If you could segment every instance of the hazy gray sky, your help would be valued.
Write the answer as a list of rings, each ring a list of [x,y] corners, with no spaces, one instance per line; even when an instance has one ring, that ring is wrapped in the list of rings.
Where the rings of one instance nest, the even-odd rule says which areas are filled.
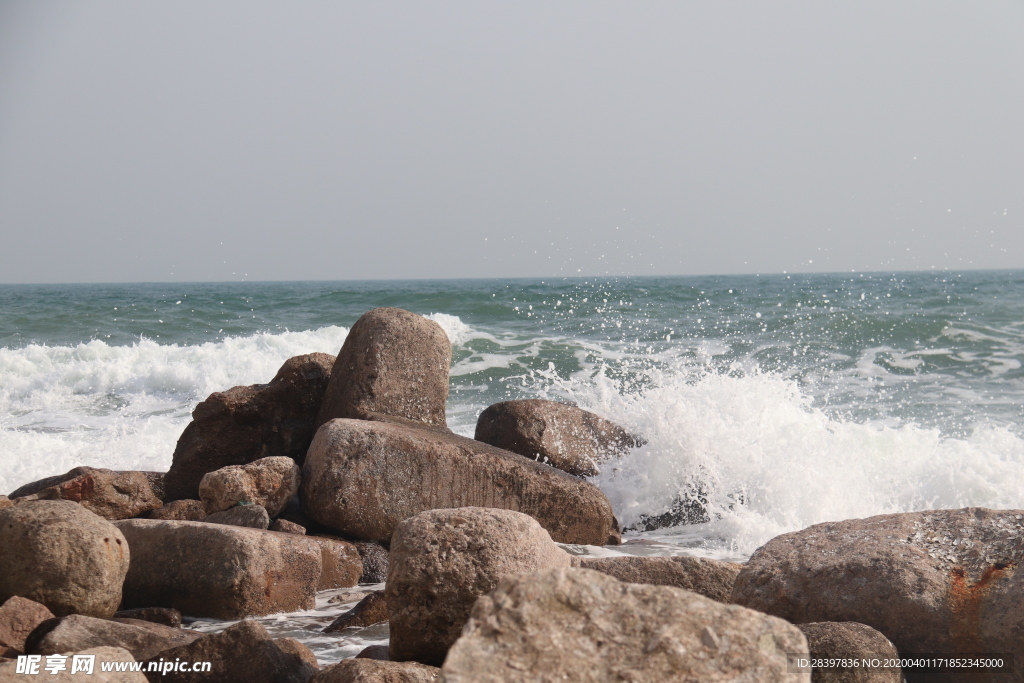
[[[325,279],[713,273],[1024,267],[1024,3],[1018,1],[698,2],[197,2],[39,2],[0,0],[0,282]]]

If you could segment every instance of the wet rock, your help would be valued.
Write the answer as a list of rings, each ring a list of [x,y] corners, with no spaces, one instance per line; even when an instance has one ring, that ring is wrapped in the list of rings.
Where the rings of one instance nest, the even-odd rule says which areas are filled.
[[[374,584],[386,581],[389,567],[388,549],[376,542],[356,542],[355,544],[362,560],[363,570],[359,582],[363,584]]]
[[[390,656],[395,661],[413,660],[432,665],[441,664],[449,647],[458,637],[476,599],[494,589],[503,576],[572,565],[572,558],[554,543],[546,531],[532,517],[508,510],[477,508],[460,508],[423,512],[403,521],[396,530],[391,545],[391,567],[385,591],[390,621]]]
[[[122,472],[88,467],[77,467],[63,475],[52,477],[25,485],[11,494],[11,499],[54,500],[65,500],[78,503],[91,512],[107,519],[114,520],[135,517],[160,507],[163,503],[152,489],[147,473],[131,471]]]
[[[995,510],[969,508],[896,514],[821,524],[774,538],[757,550],[737,577],[732,601],[798,623],[829,621],[853,621],[873,627],[890,639],[902,655],[920,653],[1013,653],[1017,661],[1024,661],[1024,640],[1018,636],[1024,628],[1024,574],[1016,569],[1024,558],[1024,510]],[[914,671],[904,672],[913,681]]]
[[[282,512],[291,497],[297,494],[301,470],[292,458],[278,456],[259,459],[245,465],[232,465],[206,474],[200,482],[199,493],[206,510],[210,514],[230,508],[240,503],[260,505],[266,508],[271,517],[276,517]]]
[[[15,653],[25,653],[25,638],[43,621],[54,618],[54,614],[42,604],[16,595],[6,600],[0,607],[0,652],[11,650]]]
[[[145,517],[151,519],[159,519],[183,521],[204,521],[207,515],[205,508],[202,502],[198,500],[183,499],[170,502],[148,513]]]
[[[898,659],[899,655],[892,643],[882,634],[868,626],[853,622],[818,622],[797,625],[808,641],[810,658],[828,660],[875,660]],[[812,673],[812,683],[899,683],[903,680],[900,667],[887,668],[858,666],[815,668]]]
[[[145,621],[164,625],[177,628],[181,626],[182,614],[177,610],[172,608],[158,607],[148,607],[142,608],[130,609],[118,611],[114,616],[115,619],[128,619]]]
[[[365,627],[388,622],[387,602],[383,591],[373,591],[350,610],[336,618],[332,623],[323,630],[324,633],[340,631],[352,627]]]
[[[365,648],[356,655],[356,659],[371,659],[381,661],[390,661],[389,650],[388,645],[373,645]]]
[[[67,501],[26,501],[0,511],[0,602],[16,595],[28,598],[44,605],[57,616],[77,613],[106,618],[116,611],[121,600],[122,584],[129,566],[129,549],[123,535],[113,524],[75,503]]]
[[[329,536],[305,536],[308,540],[314,543],[320,548],[322,556],[322,571],[317,590],[327,590],[354,586],[358,584],[362,571],[362,560],[355,545],[340,538]]]
[[[300,535],[306,535],[306,528],[293,522],[283,519],[277,519],[270,525],[269,530],[284,533],[290,533]]]
[[[270,517],[267,510],[260,505],[253,505],[239,504],[232,508],[208,515],[203,521],[210,524],[228,525],[265,530],[270,526]]]
[[[516,510],[536,518],[557,542],[601,545],[620,542],[618,525],[606,496],[595,486],[558,470],[465,437],[387,423],[339,419],[322,426],[311,445],[303,472],[301,497],[306,515],[349,536],[365,540],[387,541],[400,521],[425,510],[471,506],[478,506]]]
[[[706,491],[698,486],[695,490],[677,498],[666,512],[652,515],[641,515],[636,523],[624,530],[627,531],[638,531],[642,532],[684,525],[702,524],[712,521],[707,509],[708,501]]]
[[[58,623],[52,626],[48,632],[33,645],[32,654],[48,655],[82,650],[97,647],[120,647],[129,651],[136,660],[147,659],[165,650],[190,643],[203,635],[194,631],[149,623],[145,627],[117,621],[95,618],[75,614],[58,619]]]
[[[163,661],[172,663],[179,659],[185,662],[211,662],[210,672],[175,672],[147,674],[149,680],[171,683],[208,683],[212,681],[244,681],[248,683],[306,683],[316,672],[316,666],[309,661],[312,656],[306,647],[291,639],[273,639],[262,625],[252,620],[245,620],[233,625],[219,633],[204,636],[189,644],[167,650],[149,661]]]
[[[132,562],[124,583],[124,607],[172,607],[190,616],[229,619],[312,608],[322,569],[321,548],[306,537],[234,526],[181,521],[135,519],[116,522],[132,550]]]
[[[329,379],[334,357],[327,354],[315,353],[288,359],[269,384],[238,387],[212,394],[193,411],[193,419],[179,438],[171,467],[163,480],[168,499],[199,499],[199,484],[205,474],[232,465],[243,465],[262,458],[276,456],[289,457],[301,464],[315,431],[315,423]]]
[[[445,410],[449,387],[449,370],[451,363],[451,343],[440,325],[419,315],[395,308],[378,308],[365,313],[352,327],[338,355],[317,421],[319,427],[333,418],[377,419],[399,418],[423,425],[446,428]]]
[[[103,663],[135,662],[130,652],[120,647],[98,647],[67,654],[66,669],[55,674],[48,673],[45,668],[46,662],[44,657],[39,663],[37,675],[17,674],[17,662],[0,663],[0,681],[17,681],[44,680],[50,683],[146,683],[147,679],[142,672],[103,672]],[[92,673],[82,671],[72,674],[73,660],[74,655],[94,655]]]
[[[439,683],[441,679],[441,669],[413,662],[395,662],[359,657],[352,659],[347,659],[337,664],[324,668],[309,683]]]
[[[648,557],[628,556],[624,557],[600,558],[582,557],[580,566],[607,574],[627,583],[636,583],[672,586],[689,590],[723,603],[730,603],[735,578],[742,566],[738,564],[688,556],[666,557]]]
[[[537,573],[504,577],[494,592],[478,599],[460,638],[450,650],[442,668],[446,683],[504,683],[546,680],[662,682],[667,681],[728,681],[773,682],[810,681],[810,673],[788,673],[787,652],[806,652],[806,639],[794,625],[755,611],[723,604],[675,587],[622,583],[607,575],[580,568],[563,568]]]
[[[640,445],[640,441],[614,423],[573,405],[538,399],[504,401],[493,405],[482,411],[476,426],[475,439],[550,465],[576,476],[592,476],[598,473],[600,463],[633,447]]]

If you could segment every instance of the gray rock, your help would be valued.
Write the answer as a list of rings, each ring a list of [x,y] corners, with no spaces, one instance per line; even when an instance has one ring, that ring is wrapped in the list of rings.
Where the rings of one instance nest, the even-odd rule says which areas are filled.
[[[230,525],[264,530],[268,529],[270,522],[270,517],[267,510],[260,505],[251,505],[239,504],[232,508],[208,515],[203,521],[210,524]]]
[[[441,669],[413,662],[395,662],[366,658],[345,659],[337,664],[324,668],[309,683],[441,683]]]
[[[160,507],[163,503],[153,490],[147,473],[131,471],[122,472],[88,467],[77,467],[63,475],[52,477],[25,485],[11,494],[11,499],[52,500],[65,500],[78,503],[90,511],[106,519],[115,520],[135,517]]]
[[[339,631],[349,628],[357,627],[361,628],[388,622],[388,615],[387,602],[384,591],[373,591],[347,612],[339,616],[322,631],[326,633]]]
[[[45,658],[40,664],[38,676],[20,674],[16,673],[17,665],[15,661],[0,663],[0,682],[38,680],[50,683],[146,683],[147,679],[142,672],[103,672],[103,663],[135,662],[130,652],[120,647],[98,647],[68,654],[67,669],[52,675],[44,670]],[[92,674],[80,671],[79,673],[71,674],[73,655],[91,655],[95,656]]]
[[[692,591],[723,603],[730,603],[735,579],[742,566],[738,564],[688,556],[668,557],[650,557],[629,556],[625,557],[600,558],[582,557],[580,566],[607,574],[625,582],[672,586]]]
[[[33,647],[32,654],[50,655],[83,650],[98,647],[120,647],[129,651],[136,660],[148,659],[167,649],[190,643],[203,635],[194,631],[149,623],[144,627],[133,624],[84,616],[75,614],[61,618]]]
[[[176,628],[181,626],[182,620],[182,614],[177,610],[172,608],[156,607],[130,609],[118,611],[114,616],[115,619],[128,619],[146,621]]]
[[[446,683],[496,683],[566,681],[630,681],[637,683],[683,681],[756,683],[810,681],[810,673],[788,673],[787,652],[806,652],[806,639],[796,627],[780,619],[732,605],[726,605],[675,587],[622,583],[609,576],[582,568],[564,568],[531,574],[504,577],[494,592],[478,599],[463,633],[449,652],[442,668]]]
[[[371,659],[381,661],[390,661],[389,649],[387,645],[373,645],[365,648],[356,655],[356,658],[361,659]]]
[[[43,621],[54,618],[54,614],[42,604],[29,599],[18,596],[14,596],[5,601],[0,607],[0,652],[7,650],[12,650],[18,653],[25,653],[25,638]]]
[[[386,581],[389,568],[389,550],[377,542],[355,542],[355,544],[362,560],[363,570],[359,582],[363,584],[374,584]]]
[[[199,493],[206,510],[210,514],[230,508],[240,503],[260,505],[266,508],[271,517],[276,517],[282,512],[291,497],[298,492],[301,470],[292,458],[279,456],[260,459],[244,465],[232,465],[206,474],[200,482]]]
[[[145,515],[146,518],[153,519],[159,519],[183,521],[204,521],[207,516],[203,503],[199,500],[183,499],[167,503]]]
[[[385,592],[390,620],[390,656],[395,661],[415,660],[426,664],[441,665],[448,649],[459,636],[475,601],[495,588],[502,576],[570,566],[573,559],[554,543],[546,531],[532,517],[508,510],[477,508],[461,508],[423,512],[403,521],[396,530],[391,547],[391,565]]]
[[[124,537],[114,525],[76,503],[68,501],[26,501],[0,511],[0,602],[16,595],[28,598],[44,605],[57,616],[77,613],[104,618],[111,616],[117,609],[122,597],[122,584],[129,566],[129,549]]]
[[[894,660],[900,658],[897,650],[884,635],[868,626],[853,622],[818,622],[797,625],[807,639],[810,658],[822,660],[883,660]],[[900,668],[859,666],[814,668],[812,675],[812,683],[901,683],[903,679]]]

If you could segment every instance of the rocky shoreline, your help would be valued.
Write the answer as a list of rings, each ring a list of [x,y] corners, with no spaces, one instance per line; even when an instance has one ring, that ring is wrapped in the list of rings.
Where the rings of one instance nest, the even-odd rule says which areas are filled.
[[[354,325],[337,357],[317,353],[288,359],[270,383],[216,392],[196,407],[166,473],[114,471],[83,466],[21,487],[0,500],[0,681],[38,679],[18,671],[18,656],[96,654],[98,660],[143,662],[143,672],[112,672],[97,676],[40,674],[50,680],[299,682],[538,681],[1024,681],[1024,587],[1016,569],[1024,557],[1024,511],[973,508],[898,514],[823,524],[771,539],[743,565],[690,557],[577,557],[557,544],[619,545],[622,530],[605,495],[583,478],[644,439],[576,406],[537,400],[501,402],[483,411],[473,440],[451,433],[445,421],[452,347],[440,325],[404,310],[384,308],[369,311]],[[391,642],[322,668],[310,649],[293,638],[274,638],[254,617],[312,609],[318,592],[386,582],[323,630],[329,634],[387,623]],[[1001,672],[902,668],[899,659],[919,655],[1001,655],[1017,665]],[[796,659],[895,660],[896,666],[811,667]],[[149,663],[210,661],[210,672],[146,671]],[[196,618],[238,621],[216,634],[186,628]]]

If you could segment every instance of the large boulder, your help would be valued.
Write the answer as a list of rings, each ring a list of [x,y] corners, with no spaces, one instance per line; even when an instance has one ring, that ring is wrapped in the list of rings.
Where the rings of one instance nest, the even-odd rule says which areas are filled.
[[[172,607],[189,616],[229,619],[312,608],[322,569],[321,549],[307,537],[241,527],[197,522],[135,519],[116,522],[132,551],[132,562],[124,582],[124,607]]]
[[[339,538],[331,536],[305,536],[308,541],[317,545],[321,549],[322,571],[317,590],[327,590],[346,587],[351,587],[357,585],[363,572],[363,562],[358,550],[354,544]]]
[[[443,429],[447,428],[445,410],[449,387],[449,372],[451,361],[451,343],[440,325],[419,315],[398,308],[378,308],[365,313],[352,327],[338,355],[317,421],[318,426],[336,418],[351,418],[369,420],[399,420]]]
[[[598,545],[620,542],[621,535],[609,501],[595,485],[507,451],[464,437],[389,423],[337,418],[320,428],[312,443],[303,470],[301,497],[305,514],[323,524],[355,538],[388,542],[398,523],[424,510],[473,506],[510,509],[535,517],[557,542]]]
[[[592,476],[598,473],[600,463],[639,444],[638,440],[616,424],[574,405],[539,399],[527,399],[502,402],[490,406],[481,413],[476,426],[475,439],[547,464],[576,476]]]
[[[149,623],[144,627],[128,623],[78,615],[71,615],[58,619],[34,645],[32,654],[50,655],[82,650],[95,647],[110,646],[120,647],[129,651],[136,660],[148,659],[167,649],[190,643],[203,635],[196,631]]]
[[[123,583],[129,567],[129,548],[124,536],[112,523],[71,501],[26,501],[0,511],[0,602],[17,595],[42,603],[57,616],[77,613],[104,618],[112,616],[121,601]]]
[[[812,683],[901,683],[903,679],[900,666],[864,666],[863,662],[880,660],[880,664],[899,660],[899,654],[893,645],[884,635],[868,626],[853,622],[818,622],[806,624],[799,624],[798,627],[807,639],[810,659],[827,662],[831,661],[835,666],[815,667],[812,672]]]
[[[674,587],[622,583],[609,576],[581,568],[564,568],[503,578],[494,592],[478,599],[463,633],[449,652],[442,668],[445,683],[502,683],[567,680],[580,681],[631,681],[636,683],[741,681],[751,683],[810,681],[810,673],[789,672],[786,653],[807,652],[806,640],[798,629],[784,620],[733,605],[726,605]]]
[[[733,594],[736,603],[796,622],[851,621],[872,626],[891,640],[901,654],[1012,653],[1018,662],[1024,660],[1024,573],[1016,570],[1024,555],[1024,510],[965,509],[894,514],[815,525],[803,530],[778,536],[757,550],[737,577]],[[912,680],[915,672],[909,669],[904,672]]]
[[[604,558],[582,557],[580,566],[607,574],[627,583],[636,583],[672,586],[689,590],[723,603],[730,603],[735,579],[742,566],[738,564],[688,556],[666,557],[649,557],[628,556]]]
[[[321,670],[311,679],[309,683],[438,683],[441,679],[441,669],[413,662],[395,662],[364,658],[354,658],[345,660]]]
[[[573,558],[552,541],[548,533],[531,516],[507,510],[469,507],[426,511],[399,523],[392,540],[389,572],[385,593],[389,613],[391,658],[396,661],[414,660],[426,664],[441,665],[448,649],[459,636],[475,601],[495,588],[502,576],[571,566]]]
[[[82,466],[74,468],[65,474],[33,482],[18,489],[11,494],[11,499],[52,500],[65,500],[78,503],[91,512],[110,520],[131,518],[161,507],[163,503],[152,487],[148,473],[135,471],[117,471]]]
[[[245,505],[239,504],[234,507],[208,515],[203,521],[210,524],[217,524],[237,526],[264,530],[268,529],[270,522],[270,517],[267,510],[260,505]]]
[[[316,420],[330,376],[335,357],[322,353],[315,353],[288,359],[269,384],[235,387],[226,391],[212,394],[195,408],[192,420],[178,440],[171,467],[164,479],[165,496],[170,500],[199,498],[199,485],[205,474],[232,465],[242,465],[262,458],[276,456],[289,457],[301,464],[316,428]]]
[[[285,507],[291,497],[298,492],[301,469],[292,458],[278,456],[259,459],[245,465],[232,465],[206,474],[200,482],[199,493],[208,514],[228,509],[240,503],[262,505],[272,518],[277,517]]]
[[[204,636],[189,644],[166,650],[146,662],[159,662],[161,670],[147,673],[149,680],[170,683],[208,683],[212,681],[236,681],[248,683],[307,683],[317,670],[314,657],[304,645],[290,638],[273,639],[263,626],[256,621],[244,620],[218,633]],[[173,667],[177,660],[190,663],[208,662],[210,666],[207,671],[163,671],[167,664]]]
[[[42,604],[19,596],[14,596],[5,601],[0,607],[0,657],[6,651],[12,650],[16,653],[25,653],[25,638],[38,626],[44,621],[54,618],[54,614]]]
[[[33,664],[35,668],[31,674],[17,674],[19,664],[13,661],[0,663],[0,681],[5,683],[9,681],[27,681],[38,680],[50,683],[147,683],[147,678],[143,673],[136,671],[104,671],[104,664],[109,665],[113,668],[136,662],[130,652],[121,647],[104,647],[89,648],[83,651],[67,653],[67,657],[64,661],[65,669],[56,673],[51,673],[45,670],[47,662],[45,658]],[[82,664],[91,660],[91,669],[73,669],[76,665],[76,655],[82,658]]]

